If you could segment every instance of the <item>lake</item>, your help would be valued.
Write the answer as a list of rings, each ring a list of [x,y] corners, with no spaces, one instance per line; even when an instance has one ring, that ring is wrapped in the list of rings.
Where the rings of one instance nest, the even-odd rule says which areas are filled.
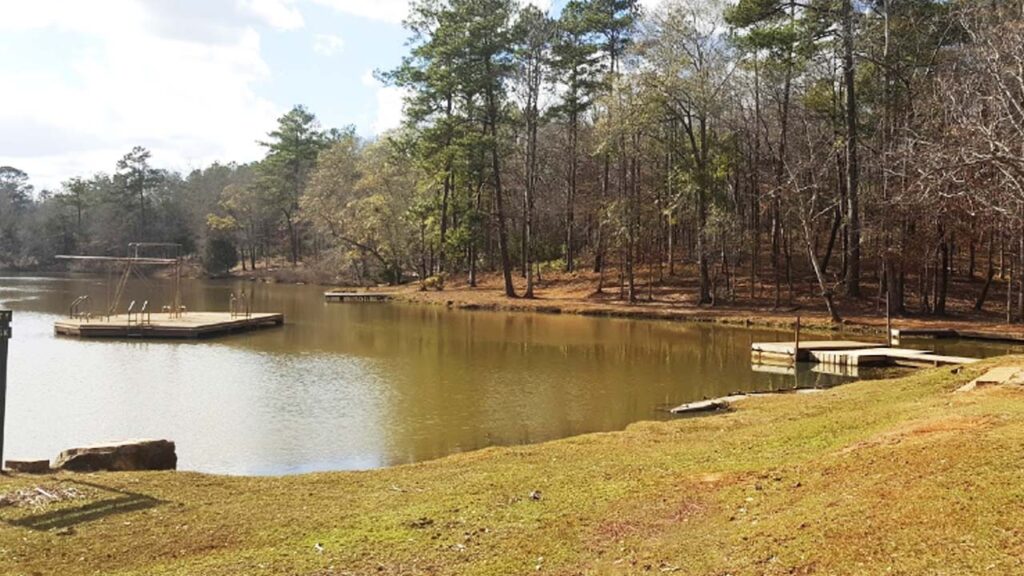
[[[286,326],[209,340],[189,341],[81,340],[53,335],[52,322],[66,313],[72,298],[88,294],[97,312],[109,293],[108,279],[91,276],[0,276],[0,305],[15,309],[10,353],[6,458],[53,458],[60,450],[79,445],[139,438],[166,438],[177,442],[179,469],[228,474],[273,475],[325,470],[364,469],[414,462],[489,446],[531,443],[596,431],[620,430],[635,421],[671,418],[665,409],[680,403],[734,393],[837,384],[844,379],[803,370],[796,375],[757,373],[750,366],[750,342],[790,339],[792,334],[723,326],[556,315],[449,310],[438,306],[391,303],[324,303],[322,287],[211,280],[183,280],[183,301],[190,310],[227,310],[231,292],[248,291],[253,311],[284,312]],[[136,279],[130,282],[123,302],[147,299],[159,306],[171,299],[170,281]],[[959,353],[994,354],[1010,348],[949,343]]]

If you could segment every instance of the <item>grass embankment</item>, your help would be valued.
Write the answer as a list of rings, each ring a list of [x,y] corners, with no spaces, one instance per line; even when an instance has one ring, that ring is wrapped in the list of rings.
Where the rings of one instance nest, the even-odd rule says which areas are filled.
[[[38,487],[53,493],[70,487],[84,495],[37,509],[26,503],[0,508],[0,569],[3,573],[56,574],[627,574],[646,572],[692,574],[1021,574],[1024,557],[1024,390],[997,387],[959,395],[950,392],[992,364],[1024,364],[1020,357],[987,362],[954,374],[947,368],[917,373],[901,379],[850,384],[822,394],[776,396],[742,401],[733,413],[632,426],[623,432],[593,434],[537,445],[482,450],[425,463],[359,473],[329,473],[279,478],[214,477],[191,473],[112,473],[91,475],[17,476],[0,479],[0,494]]]

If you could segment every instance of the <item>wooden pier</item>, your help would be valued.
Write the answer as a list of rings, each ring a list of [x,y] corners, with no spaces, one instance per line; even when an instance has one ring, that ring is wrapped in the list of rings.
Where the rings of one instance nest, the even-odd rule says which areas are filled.
[[[146,315],[137,313],[130,316],[124,314],[87,318],[80,317],[60,319],[53,324],[56,335],[75,336],[85,338],[132,338],[155,339],[196,339],[283,325],[285,316],[280,313],[266,313],[232,314],[228,312],[184,312],[176,316],[166,313]]]
[[[924,367],[944,365],[973,363],[978,359],[965,357],[938,355],[928,351],[884,346],[878,343],[835,340],[837,341],[815,341],[785,342],[757,343],[752,344],[752,361],[756,364],[776,364],[791,365],[798,361],[839,367],[890,366]]]
[[[753,343],[751,347],[753,363],[762,364],[777,364],[790,365],[796,362],[811,361],[811,351],[831,351],[838,352],[872,348],[877,348],[880,344],[843,340],[805,341],[801,340],[798,344],[794,342],[783,342]]]
[[[327,302],[384,302],[392,300],[394,295],[390,293],[374,292],[350,292],[331,291],[323,293]]]

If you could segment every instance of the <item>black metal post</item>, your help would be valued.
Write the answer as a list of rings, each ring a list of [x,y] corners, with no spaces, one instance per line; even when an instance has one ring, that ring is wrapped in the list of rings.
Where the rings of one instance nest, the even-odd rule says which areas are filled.
[[[7,379],[8,341],[12,335],[11,320],[12,322],[12,312],[9,310],[0,310],[0,465],[3,461],[4,435],[6,403]]]

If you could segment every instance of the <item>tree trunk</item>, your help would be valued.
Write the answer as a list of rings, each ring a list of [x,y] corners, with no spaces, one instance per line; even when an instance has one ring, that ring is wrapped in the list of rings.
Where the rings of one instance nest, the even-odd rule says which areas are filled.
[[[994,252],[995,245],[993,232],[989,231],[989,240],[986,276],[985,282],[979,295],[974,305],[974,310],[979,312],[983,310],[984,305],[992,284],[995,273]]]
[[[574,272],[574,225],[578,164],[578,121],[577,114],[574,109],[570,117],[569,133],[570,145],[570,161],[569,184],[566,207],[566,272]]]
[[[487,97],[489,117],[488,119],[491,138],[491,163],[498,232],[498,242],[504,282],[505,293],[507,297],[515,298],[516,294],[512,278],[512,269],[508,243],[508,236],[505,215],[500,161],[498,147],[498,137],[497,130],[498,114],[496,98],[492,87],[488,87]],[[488,73],[490,76],[490,62],[488,62]]]
[[[854,33],[854,16],[852,0],[842,0],[843,54],[843,77],[845,89],[846,160],[848,236],[846,278],[846,292],[851,297],[860,297],[860,251],[861,231],[859,201],[859,169],[857,143],[858,139],[857,118],[858,114],[855,87]]]

